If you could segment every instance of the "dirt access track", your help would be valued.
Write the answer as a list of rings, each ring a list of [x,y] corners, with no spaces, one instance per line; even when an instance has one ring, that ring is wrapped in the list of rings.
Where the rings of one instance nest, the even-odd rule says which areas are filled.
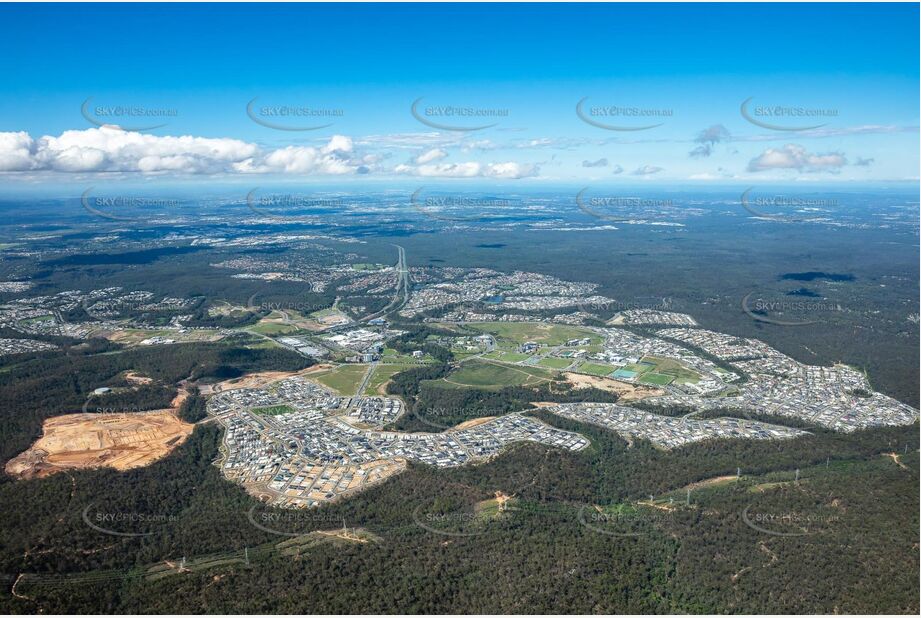
[[[27,450],[8,462],[4,470],[15,479],[42,478],[61,471],[107,467],[122,471],[149,465],[167,455],[191,434],[193,425],[180,420],[176,413],[187,393],[181,390],[169,409],[129,413],[87,413],[58,416],[46,419],[43,425],[43,435]]]

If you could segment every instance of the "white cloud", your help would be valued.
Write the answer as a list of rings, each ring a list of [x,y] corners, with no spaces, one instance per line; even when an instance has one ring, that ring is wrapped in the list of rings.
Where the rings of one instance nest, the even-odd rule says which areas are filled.
[[[261,172],[276,172],[294,174],[332,174],[336,175],[354,172],[357,166],[341,156],[341,151],[329,149],[337,145],[333,144],[334,137],[328,146],[320,149],[312,147],[296,146],[289,146],[272,152],[265,156],[261,165],[257,165],[250,171]]]
[[[617,175],[617,174],[621,174],[624,170],[624,169],[621,165],[617,164],[616,163],[612,169],[612,174]]]
[[[399,174],[404,174],[428,177],[450,177],[457,178],[474,177],[479,175],[481,164],[473,162],[466,163],[456,163],[434,164],[415,166],[402,164],[395,167],[394,171]]]
[[[647,165],[643,165],[637,169],[632,172],[632,174],[637,175],[652,175],[657,173],[663,171],[663,168],[657,166]]]
[[[590,168],[597,167],[606,167],[608,164],[608,160],[605,158],[601,158],[594,161],[587,160],[583,160],[582,167]]]
[[[444,149],[436,148],[427,151],[416,157],[415,162],[418,164],[425,164],[442,159],[448,156],[448,154]]]
[[[371,135],[363,136],[357,139],[357,145],[362,146],[405,149],[417,149],[421,147],[435,148],[441,146],[452,146],[460,144],[465,137],[454,134],[433,131],[422,133],[402,133]]]
[[[489,139],[480,139],[478,140],[473,140],[467,141],[462,144],[461,149],[465,151],[476,150],[495,150],[500,146]]]
[[[167,172],[201,173],[221,171],[234,164],[255,156],[259,147],[239,140],[220,138],[214,139],[189,136],[158,136],[126,131],[111,127],[66,131],[58,136],[44,136],[34,141],[27,133],[0,133],[0,171],[33,170],[67,172],[142,172],[146,173]]]
[[[530,139],[518,144],[518,147],[523,148],[537,148],[550,146],[554,146],[560,143],[560,140],[554,138],[545,137],[539,138]]]
[[[361,165],[371,162],[367,157],[352,158],[353,144],[349,137],[338,135],[331,137],[326,145],[320,147],[290,146],[270,151],[262,151],[257,145],[230,138],[209,138],[190,136],[160,136],[121,130],[115,126],[66,131],[58,136],[44,136],[34,141],[26,132],[0,133],[0,171],[47,171],[67,173],[118,172],[140,172],[146,174],[174,173],[182,174],[252,173],[331,174],[355,173]]]
[[[323,152],[328,154],[335,153],[350,153],[353,149],[353,144],[350,137],[339,135],[334,135],[330,140],[328,144],[323,148]]]
[[[504,162],[506,163],[487,164],[484,175],[492,177],[501,178],[517,179],[536,175],[539,171],[537,167],[533,165],[514,162]]]
[[[835,152],[819,154],[808,152],[803,146],[795,144],[788,144],[779,149],[769,148],[749,162],[747,171],[756,172],[774,169],[792,169],[806,172],[829,171],[836,171],[848,163],[843,153]]]
[[[390,171],[381,164],[391,153],[355,152],[356,142],[348,136],[334,135],[325,144],[295,145],[266,150],[256,144],[229,138],[208,138],[192,136],[161,136],[122,130],[117,127],[106,127],[67,131],[58,136],[44,136],[35,140],[26,132],[0,133],[0,172],[118,173],[167,174],[263,174],[322,175],[367,174],[372,172],[388,172],[430,177],[459,178],[481,177],[514,179],[537,175],[538,165],[511,161],[490,163],[474,161],[455,163],[441,162],[449,153],[444,147],[432,146],[425,150],[410,164],[400,165]]]
[[[32,151],[34,143],[31,137],[25,132],[8,132],[6,133],[0,133],[0,171],[27,171],[34,168],[34,162],[32,156]]]
[[[488,163],[472,162],[464,162],[462,163],[452,163],[430,164],[416,166],[406,165],[399,165],[394,168],[394,173],[426,177],[460,178],[487,177],[509,179],[518,179],[536,175],[539,171],[537,166],[515,162]]]

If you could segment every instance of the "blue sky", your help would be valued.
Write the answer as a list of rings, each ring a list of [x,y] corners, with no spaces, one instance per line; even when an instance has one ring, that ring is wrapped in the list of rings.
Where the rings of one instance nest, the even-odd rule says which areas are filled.
[[[917,182],[919,162],[919,71],[918,6],[910,4],[562,5],[106,5],[0,5],[5,34],[0,47],[0,168],[3,181],[84,183],[95,176],[214,181],[255,175],[329,183],[356,180],[519,180],[537,183],[591,182],[596,183]],[[330,126],[297,132],[269,127],[295,127]],[[296,109],[301,116],[277,116],[281,108]]]

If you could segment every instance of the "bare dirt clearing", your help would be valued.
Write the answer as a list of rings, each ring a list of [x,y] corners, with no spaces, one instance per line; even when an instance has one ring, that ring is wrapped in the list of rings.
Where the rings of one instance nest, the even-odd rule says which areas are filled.
[[[46,420],[43,426],[43,436],[26,451],[9,461],[5,469],[9,475],[19,479],[40,478],[66,470],[111,467],[121,471],[148,465],[168,454],[191,434],[193,426],[180,420],[171,409],[144,413],[106,414],[77,414],[54,417]]]
[[[318,364],[297,372],[291,372],[271,371],[251,373],[239,378],[235,378],[214,384],[204,384],[200,386],[200,393],[207,395],[230,390],[259,388],[282,379],[295,376],[306,376],[327,371],[335,366],[328,364]]]
[[[465,429],[477,426],[488,422],[498,417],[494,416],[490,416],[486,417],[482,417],[469,420],[461,423],[457,425],[454,429],[457,430]]]
[[[606,391],[618,393],[623,401],[633,401],[664,394],[663,390],[631,385],[613,379],[583,374],[571,373],[563,373],[564,376],[569,383],[577,389],[584,388],[595,388]]]
[[[179,419],[176,412],[187,396],[186,391],[180,391],[169,409],[128,413],[88,413],[64,415],[46,419],[43,425],[43,435],[29,449],[7,462],[5,469],[10,476],[19,479],[41,478],[64,470],[110,467],[120,471],[149,465],[168,454],[191,434],[194,426]]]
[[[149,377],[141,375],[136,372],[132,371],[125,372],[125,379],[128,383],[137,385],[138,384],[144,385],[153,383],[153,379]]]

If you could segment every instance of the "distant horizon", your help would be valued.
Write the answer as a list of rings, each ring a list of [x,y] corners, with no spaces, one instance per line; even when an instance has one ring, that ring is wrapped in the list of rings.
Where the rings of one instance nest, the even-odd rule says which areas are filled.
[[[266,178],[253,178],[222,181],[205,180],[156,184],[126,180],[117,182],[93,180],[63,184],[57,187],[31,184],[0,185],[0,201],[22,198],[61,199],[77,199],[88,189],[107,190],[122,190],[136,194],[154,195],[159,192],[194,197],[204,193],[225,193],[255,190],[265,191],[283,189],[292,191],[357,194],[367,191],[371,196],[387,192],[411,193],[420,189],[474,194],[488,192],[503,194],[551,194],[574,193],[584,189],[619,189],[638,192],[701,193],[738,192],[750,187],[756,190],[763,188],[774,191],[842,193],[889,192],[917,194],[919,187],[917,181],[858,181],[831,183],[826,180],[791,182],[780,181],[703,183],[648,182],[644,183],[608,183],[577,181],[563,183],[530,179],[485,185],[481,180],[468,180],[413,182],[406,180],[399,182],[384,178],[355,180],[350,182],[320,178],[306,180],[293,178],[274,179]]]

